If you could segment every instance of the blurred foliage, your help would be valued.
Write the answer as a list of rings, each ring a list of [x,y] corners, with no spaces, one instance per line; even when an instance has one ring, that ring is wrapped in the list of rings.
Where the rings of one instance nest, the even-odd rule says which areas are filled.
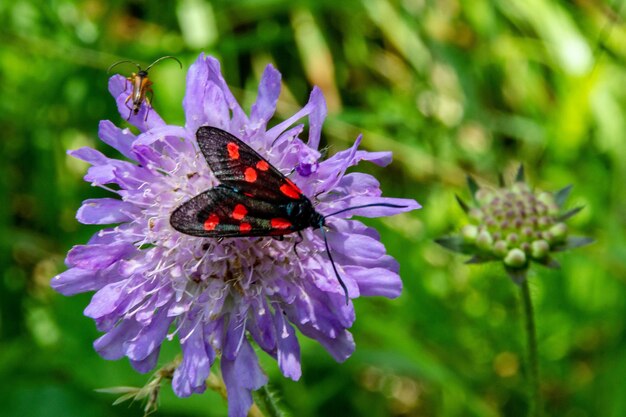
[[[522,161],[534,185],[547,190],[575,183],[571,205],[585,204],[585,210],[571,222],[581,233],[597,237],[595,245],[561,257],[561,271],[536,270],[530,279],[536,303],[543,385],[548,416],[626,416],[622,382],[626,373],[626,198],[626,147],[624,143],[626,104],[626,26],[621,2],[526,0],[370,0],[320,1],[254,0],[222,1],[184,0],[162,2],[112,0],[20,0],[0,2],[0,192],[5,203],[0,205],[0,405],[1,416],[139,416],[141,404],[112,406],[113,397],[93,391],[98,388],[146,383],[148,377],[134,373],[126,361],[109,362],[99,358],[90,345],[98,335],[91,320],[81,316],[90,296],[63,297],[49,290],[48,280],[63,269],[62,258],[71,245],[84,242],[96,229],[77,224],[73,215],[83,199],[107,195],[82,181],[85,165],[68,157],[65,150],[88,145],[116,155],[96,138],[99,119],[125,124],[107,91],[107,66],[121,58],[146,64],[163,55],[175,55],[188,67],[202,50],[220,58],[226,79],[246,107],[255,99],[257,81],[265,64],[271,62],[282,72],[284,84],[277,119],[304,103],[313,84],[321,86],[331,111],[323,132],[331,153],[343,148],[362,131],[366,149],[394,151],[395,161],[390,168],[363,167],[378,176],[387,195],[414,197],[424,205],[424,210],[371,223],[379,228],[390,253],[400,261],[405,289],[399,300],[357,299],[356,354],[344,364],[335,364],[317,343],[303,339],[303,379],[296,384],[281,377],[274,362],[263,356],[264,366],[283,404],[294,416],[524,416],[526,410],[523,344],[516,289],[499,267],[469,267],[431,241],[461,225],[462,210],[455,205],[454,193],[463,193],[464,173],[472,173],[483,183],[494,182],[501,171],[508,177]],[[173,61],[165,61],[151,71],[155,93],[154,105],[168,123],[183,123],[184,74]],[[226,404],[215,392],[180,400],[164,387],[158,416],[224,416]],[[168,343],[160,359],[163,365],[178,352],[176,343]]]

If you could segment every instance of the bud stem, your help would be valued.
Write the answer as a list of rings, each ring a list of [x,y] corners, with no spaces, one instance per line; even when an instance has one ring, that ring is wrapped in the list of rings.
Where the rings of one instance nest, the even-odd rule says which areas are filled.
[[[528,283],[528,279],[524,279],[520,286],[523,308],[525,327],[527,335],[528,363],[529,400],[528,417],[540,417],[541,413],[541,401],[539,385],[539,373],[536,332],[532,302]]]

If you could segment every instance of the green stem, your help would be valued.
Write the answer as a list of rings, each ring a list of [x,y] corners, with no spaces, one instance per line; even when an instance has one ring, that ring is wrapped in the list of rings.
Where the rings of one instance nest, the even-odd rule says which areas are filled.
[[[267,417],[284,417],[285,415],[283,411],[279,407],[274,395],[270,390],[266,384],[258,390],[254,392],[255,401],[264,412]]]
[[[541,414],[541,402],[539,384],[539,376],[538,355],[536,331],[532,301],[529,289],[528,279],[524,279],[521,284],[522,300],[523,308],[524,312],[525,328],[527,336],[528,362],[528,374],[530,390],[529,397],[529,408],[528,417],[539,417]]]

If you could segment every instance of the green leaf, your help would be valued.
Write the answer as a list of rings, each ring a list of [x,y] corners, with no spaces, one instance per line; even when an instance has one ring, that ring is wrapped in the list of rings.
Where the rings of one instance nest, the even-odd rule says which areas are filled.
[[[467,213],[469,212],[470,208],[460,197],[458,194],[455,194],[455,196],[456,200],[461,207],[464,212]]]
[[[596,240],[590,237],[574,236],[568,236],[564,242],[553,247],[551,251],[557,252],[564,251],[580,247],[585,246],[595,241]]]
[[[465,264],[479,264],[491,262],[498,260],[498,258],[492,256],[486,255],[475,255],[465,262]]]
[[[554,197],[555,201],[559,208],[561,208],[569,196],[570,192],[573,187],[574,186],[570,184],[554,193]]]
[[[467,244],[461,236],[449,236],[435,239],[436,243],[451,251],[459,253],[473,255],[476,251],[475,245]]]
[[[574,208],[556,217],[556,220],[560,222],[564,221],[572,217],[582,210],[585,206],[579,206]]]
[[[544,259],[535,261],[539,264],[547,268],[554,269],[559,269],[561,266],[558,261],[552,258],[548,257]]]
[[[516,174],[515,181],[518,182],[525,182],[525,175],[523,163],[522,165],[521,163]]]
[[[477,190],[478,192],[479,187],[476,181],[469,175],[467,175],[467,183],[470,191],[474,200],[475,201],[476,201],[476,197],[475,197]]]

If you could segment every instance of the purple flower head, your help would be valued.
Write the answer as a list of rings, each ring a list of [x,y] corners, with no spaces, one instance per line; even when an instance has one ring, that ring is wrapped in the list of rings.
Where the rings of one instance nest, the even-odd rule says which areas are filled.
[[[201,55],[188,71],[185,101],[186,126],[168,126],[154,109],[143,107],[129,119],[141,132],[138,136],[107,121],[100,122],[99,137],[124,155],[129,161],[111,159],[91,148],[81,148],[69,154],[91,164],[84,180],[118,194],[118,198],[86,199],[76,216],[84,224],[116,225],[97,232],[86,245],[74,246],[65,259],[69,269],[52,279],[52,288],[65,295],[96,291],[85,312],[104,334],[93,345],[105,359],[119,359],[127,355],[134,369],[146,373],[155,367],[162,341],[176,337],[181,343],[183,358],[172,380],[174,392],[181,397],[205,391],[205,381],[218,351],[221,355],[220,363],[229,398],[229,417],[245,416],[251,404],[251,392],[267,382],[250,341],[276,359],[283,375],[297,381],[301,375],[300,350],[295,329],[320,342],[337,361],[344,361],[354,351],[354,342],[348,330],[355,318],[352,303],[346,304],[343,291],[334,273],[319,229],[305,228],[295,253],[294,245],[300,238],[292,233],[281,241],[268,237],[211,239],[194,237],[177,232],[170,226],[170,215],[181,203],[218,184],[197,146],[195,134],[200,126],[215,126],[240,138],[286,175],[315,203],[315,210],[324,216],[353,206],[379,203],[400,205],[404,208],[381,206],[350,210],[327,218],[327,238],[335,264],[348,289],[349,298],[378,295],[393,298],[402,292],[397,262],[387,254],[375,230],[348,218],[354,215],[369,217],[387,216],[421,207],[413,200],[381,197],[379,183],[370,175],[345,170],[363,160],[384,166],[391,161],[391,153],[358,151],[360,136],[351,148],[322,161],[317,150],[326,109],[321,90],[314,88],[306,105],[290,118],[267,129],[279,96],[281,76],[270,64],[265,69],[249,116],[245,114],[226,85],[217,59]],[[124,118],[129,113],[124,103],[128,94],[127,82],[122,76],[113,76],[108,86]],[[306,116],[309,120],[308,141],[300,140],[304,124],[295,124]]]

